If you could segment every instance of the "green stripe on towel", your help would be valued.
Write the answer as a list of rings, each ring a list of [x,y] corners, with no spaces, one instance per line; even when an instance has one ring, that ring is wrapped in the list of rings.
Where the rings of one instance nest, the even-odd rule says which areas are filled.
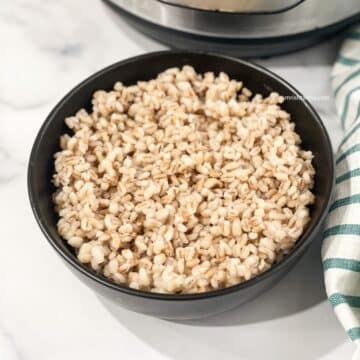
[[[355,177],[360,176],[360,168],[356,168],[356,169],[350,171],[336,178],[336,184],[338,184],[351,178]]]
[[[358,70],[353,73],[352,73],[341,82],[337,87],[334,92],[334,95],[335,97],[340,90],[345,84],[353,79],[358,76],[359,76],[360,72],[360,69],[358,69]]]
[[[336,161],[336,164],[340,163],[341,161],[345,159],[350,155],[356,152],[360,151],[360,144],[356,144],[350,148],[342,154],[340,155]]]
[[[333,293],[329,298],[329,300],[333,307],[345,303],[352,307],[356,308],[360,307],[360,297],[358,296],[353,296],[345,295],[338,293]]]
[[[360,32],[352,31],[354,32],[350,32],[347,37],[349,39],[356,40],[360,40]]]
[[[338,225],[331,227],[324,231],[324,238],[331,236],[338,235],[360,235],[360,224],[340,224],[342,225]]]
[[[344,106],[341,117],[341,123],[344,128],[345,121],[348,114],[349,109],[350,99],[353,93],[354,93],[359,90],[360,90],[360,86],[358,86],[352,89],[352,90],[348,92],[345,98]]]
[[[334,202],[330,208],[329,212],[330,212],[340,207],[356,203],[360,203],[360,194],[356,194],[351,196],[339,199]]]
[[[339,258],[329,258],[323,261],[323,265],[324,271],[326,271],[330,269],[340,269],[352,271],[356,272],[360,272],[360,261],[356,260]]]
[[[358,59],[348,57],[344,56],[339,56],[337,60],[340,63],[344,65],[351,66],[355,65],[359,63],[360,63],[360,60]]]
[[[356,340],[360,338],[360,327],[355,327],[357,328],[353,328],[347,331],[348,334],[351,340]]]
[[[359,101],[357,113],[355,117],[354,121],[359,120],[360,114],[360,101]]]
[[[350,138],[357,132],[358,129],[359,131],[360,126],[360,122],[358,122],[353,128],[352,130],[348,132],[346,136],[345,136],[341,142],[339,147],[343,146],[349,139]]]

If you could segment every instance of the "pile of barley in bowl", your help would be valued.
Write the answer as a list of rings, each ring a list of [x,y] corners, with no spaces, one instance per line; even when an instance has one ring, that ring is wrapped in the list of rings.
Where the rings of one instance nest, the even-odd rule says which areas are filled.
[[[309,220],[308,205],[314,202],[312,152],[300,149],[300,138],[288,113],[281,109],[282,97],[274,92],[265,98],[258,94],[254,95],[239,81],[230,79],[226,73],[215,74],[211,72],[199,74],[190,66],[167,69],[151,81],[139,81],[136,85],[126,86],[117,81],[112,91],[97,91],[93,96],[91,113],[82,109],[75,115],[64,120],[73,133],[61,136],[61,151],[55,154],[55,172],[53,181],[57,189],[53,197],[59,217],[58,232],[76,252],[79,261],[118,284],[123,284],[132,288],[161,293],[198,293],[226,287],[246,281],[265,271],[289,253],[303,232]]]

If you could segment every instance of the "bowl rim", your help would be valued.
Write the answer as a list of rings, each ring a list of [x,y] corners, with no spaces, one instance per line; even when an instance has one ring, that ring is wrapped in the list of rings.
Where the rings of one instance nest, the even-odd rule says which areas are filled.
[[[42,232],[50,244],[61,257],[73,268],[89,279],[110,289],[129,295],[156,300],[177,301],[205,299],[225,295],[254,286],[280,271],[300,255],[310,244],[313,238],[311,235],[317,232],[324,221],[329,209],[335,182],[335,167],[333,150],[329,135],[319,115],[310,103],[299,91],[280,76],[262,66],[249,61],[211,52],[193,51],[162,50],[143,54],[128,58],[114,63],[94,73],[74,87],[58,102],[48,115],[38,131],[32,147],[29,159],[27,175],[27,188],[31,207],[36,220]],[[279,263],[272,265],[270,269],[244,282],[220,289],[200,293],[182,294],[174,294],[150,292],[131,288],[124,285],[117,284],[92,270],[78,261],[75,256],[70,256],[60,248],[50,234],[48,226],[41,217],[37,197],[34,190],[34,168],[40,149],[40,143],[57,113],[68,100],[81,89],[106,73],[129,63],[168,55],[191,56],[196,55],[221,59],[241,64],[274,79],[290,90],[307,109],[313,118],[321,128],[327,148],[330,152],[331,165],[328,170],[331,180],[331,184],[326,194],[324,205],[321,210],[318,221],[306,229],[290,253],[283,258]]]

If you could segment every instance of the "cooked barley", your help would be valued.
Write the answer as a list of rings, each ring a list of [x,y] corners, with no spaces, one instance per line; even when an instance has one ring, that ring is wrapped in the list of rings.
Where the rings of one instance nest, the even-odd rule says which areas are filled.
[[[254,95],[239,81],[230,79],[224,72],[217,76],[213,73],[197,74],[191,66],[166,70],[155,79],[127,87],[118,81],[110,92],[99,90],[93,94],[91,113],[83,109],[64,120],[73,133],[60,138],[61,151],[55,154],[55,172],[53,181],[57,189],[53,197],[59,217],[58,232],[76,252],[78,260],[117,283],[147,291],[166,293],[196,293],[227,287],[250,279],[267,270],[290,251],[303,232],[309,220],[309,205],[314,203],[312,153],[301,149],[300,138],[288,113],[281,109],[282,97],[274,92],[265,98],[258,94]]]

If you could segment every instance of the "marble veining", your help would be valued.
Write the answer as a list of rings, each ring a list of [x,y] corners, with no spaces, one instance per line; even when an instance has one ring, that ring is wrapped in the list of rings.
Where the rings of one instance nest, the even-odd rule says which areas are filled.
[[[25,358],[20,354],[18,346],[16,344],[12,335],[8,333],[0,331],[0,345],[1,353],[0,353],[4,359],[9,360],[25,360]]]
[[[0,162],[2,166],[1,165],[0,172],[0,185],[9,182],[19,175],[24,169],[24,164],[19,161],[15,159],[7,152],[5,148],[0,147]]]
[[[33,141],[44,119],[59,99],[76,84],[95,71],[116,61],[145,52],[163,49],[162,45],[141,35],[127,25],[120,17],[98,0],[62,0],[58,1],[28,0],[2,0],[0,8],[0,42],[2,46],[0,57],[0,218],[0,360],[38,360],[119,359],[125,355],[129,359],[191,359],[195,358],[213,360],[220,358],[250,360],[265,358],[271,360],[291,360],[316,359],[327,360],[350,359],[353,349],[325,298],[320,260],[320,243],[316,243],[296,268],[279,285],[251,303],[228,313],[201,321],[177,323],[155,319],[116,308],[100,299],[74,277],[47,243],[34,221],[28,202],[26,188],[26,168]],[[341,41],[340,37],[296,53],[274,58],[255,60],[284,77],[310,99],[326,124],[335,148],[341,139],[342,132],[338,123],[330,87],[330,70]]]

